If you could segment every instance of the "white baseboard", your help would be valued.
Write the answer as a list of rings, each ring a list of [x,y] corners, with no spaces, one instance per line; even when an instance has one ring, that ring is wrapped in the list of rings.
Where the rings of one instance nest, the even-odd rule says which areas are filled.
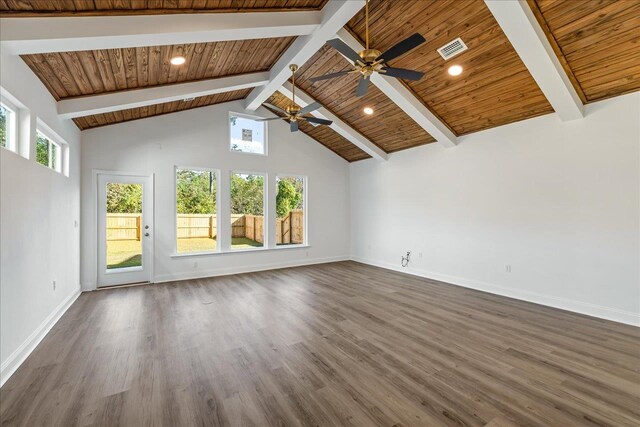
[[[155,276],[154,283],[158,283],[174,281],[196,279],[245,273],[262,271],[283,268],[311,265],[350,260],[351,256],[346,255],[340,256],[322,258],[306,259],[301,260],[270,263],[226,267],[208,270],[197,270],[190,272],[184,272],[172,274],[158,275]]]
[[[640,314],[618,309],[570,299],[500,286],[484,282],[413,268],[405,268],[381,261],[367,259],[359,257],[351,257],[354,261],[387,269],[463,287],[521,300],[590,316],[634,326],[640,326]]]
[[[71,294],[60,303],[38,327],[0,366],[0,388],[9,379],[27,358],[52,328],[78,297],[81,293],[80,286],[78,289]]]

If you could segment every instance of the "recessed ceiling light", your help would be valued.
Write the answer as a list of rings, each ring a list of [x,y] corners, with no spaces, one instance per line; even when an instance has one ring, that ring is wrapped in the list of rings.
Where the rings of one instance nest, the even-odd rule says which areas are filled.
[[[461,74],[463,70],[463,68],[459,65],[453,65],[448,69],[448,73],[453,76],[457,76]]]
[[[374,112],[373,108],[369,107],[365,107],[363,110],[365,114],[370,115],[372,115]]]
[[[182,56],[177,56],[172,58],[171,58],[170,62],[174,65],[181,65],[185,63],[186,61],[186,59]]]

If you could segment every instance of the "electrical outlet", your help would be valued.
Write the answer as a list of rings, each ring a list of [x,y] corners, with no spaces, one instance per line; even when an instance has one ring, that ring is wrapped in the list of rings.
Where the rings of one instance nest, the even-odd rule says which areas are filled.
[[[56,288],[56,282],[57,281],[53,280],[53,289],[55,292]]]
[[[423,258],[423,254],[421,251],[419,254],[419,258]]]
[[[305,255],[308,257],[309,255],[309,251],[306,251]]]
[[[195,270],[198,266],[198,262],[197,261],[193,263],[193,266]]]
[[[507,264],[506,266],[505,264],[505,272],[507,273],[511,273],[512,269],[511,271],[511,265]]]

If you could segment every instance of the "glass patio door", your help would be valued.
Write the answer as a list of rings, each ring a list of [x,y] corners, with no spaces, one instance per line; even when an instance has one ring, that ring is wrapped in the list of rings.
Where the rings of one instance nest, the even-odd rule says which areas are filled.
[[[98,183],[98,287],[150,282],[152,275],[153,249],[153,182],[151,177],[142,176],[98,174]]]

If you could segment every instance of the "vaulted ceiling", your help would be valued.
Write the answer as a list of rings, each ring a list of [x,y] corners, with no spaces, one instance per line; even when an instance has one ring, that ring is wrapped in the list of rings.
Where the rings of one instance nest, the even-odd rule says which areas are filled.
[[[420,81],[403,81],[394,95],[373,83],[364,97],[355,97],[356,79],[354,75],[313,83],[310,77],[350,69],[350,63],[326,44],[301,65],[295,82],[307,96],[323,104],[323,111],[339,119],[340,128],[302,124],[300,130],[350,162],[368,158],[372,152],[389,153],[434,142],[443,131],[455,137],[553,112],[554,107],[519,53],[484,0],[370,0],[370,40],[372,46],[382,52],[417,31],[427,39],[423,45],[390,62],[391,66],[418,70],[426,74]],[[72,100],[99,95],[270,71],[296,47],[294,35],[250,39],[154,46],[143,46],[22,54],[22,58],[58,101]],[[640,90],[640,1],[600,0],[568,1],[546,0],[527,0],[526,4],[535,18],[582,103],[587,103]],[[39,17],[66,17],[254,12],[295,14],[304,11],[318,14],[332,0],[0,0],[0,18]],[[74,122],[82,130],[111,124],[247,98],[253,89],[247,87],[209,95],[75,117]],[[345,30],[362,44],[365,37],[365,14],[362,10],[346,21]],[[458,37],[463,40],[469,49],[446,62],[436,50]],[[267,102],[284,108],[290,101],[284,93],[274,92]],[[463,67],[463,74],[454,78],[446,72],[453,63]],[[183,66],[172,66],[168,60],[177,55],[187,58]],[[437,127],[428,127],[415,111],[420,112]],[[363,114],[363,107],[374,108],[374,115]],[[398,102],[398,91],[402,92],[407,103]],[[439,126],[441,132],[430,135]]]

